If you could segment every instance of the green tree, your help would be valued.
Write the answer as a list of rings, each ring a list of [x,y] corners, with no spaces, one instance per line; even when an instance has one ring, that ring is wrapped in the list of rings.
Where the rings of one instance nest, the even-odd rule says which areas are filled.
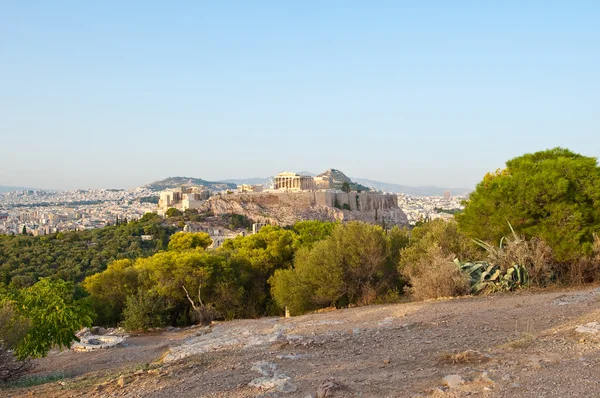
[[[390,239],[382,228],[361,222],[351,222],[336,227],[329,237],[314,244],[312,249],[306,247],[298,251],[294,264],[294,268],[276,271],[269,281],[274,299],[279,306],[288,306],[293,313],[300,313],[311,309],[330,305],[343,306],[350,304],[368,304],[376,298],[378,293],[388,289],[398,282],[395,266],[390,267]]]
[[[537,237],[545,241],[553,250],[558,261],[571,261],[591,252],[593,243],[593,234],[600,231],[600,169],[595,158],[583,156],[562,148],[556,148],[514,158],[506,162],[506,169],[487,174],[479,184],[466,202],[464,211],[456,216],[460,226],[470,237],[496,242],[511,232],[508,221],[517,232],[528,238]]]
[[[20,315],[29,320],[29,328],[27,333],[21,341],[16,345],[15,354],[20,359],[28,357],[45,357],[53,346],[64,347],[70,347],[71,343],[77,340],[75,333],[83,327],[88,327],[92,325],[93,311],[83,301],[74,299],[74,287],[73,283],[60,280],[51,280],[47,278],[43,278],[34,285],[21,291],[16,301]]]
[[[22,229],[22,233],[23,235],[27,235],[27,232],[25,224]]]
[[[212,244],[212,240],[208,234],[203,232],[196,233],[184,232],[180,232],[173,234],[170,238],[168,246],[168,250],[173,251],[179,251],[192,250],[198,248],[205,249]]]
[[[179,217],[183,215],[183,213],[179,210],[175,208],[170,208],[165,212],[165,216],[168,218],[175,217]]]
[[[271,287],[271,292],[276,302],[281,308],[288,307],[292,315],[297,315],[317,308],[335,305],[346,293],[346,288],[344,284],[344,272],[343,263],[339,252],[332,250],[332,243],[328,240],[317,242],[312,249],[303,248],[298,252],[293,269],[278,269],[269,280]]]
[[[124,328],[129,331],[147,331],[152,328],[165,326],[165,306],[162,298],[152,291],[139,290],[137,293],[127,296],[123,314],[124,319],[123,324]]]
[[[134,262],[129,259],[122,259],[111,262],[104,272],[97,273],[86,278],[83,282],[83,287],[91,294],[90,301],[97,315],[96,324],[116,326],[122,319],[122,311],[125,306],[127,297],[136,294],[138,287],[138,280],[139,272],[134,266]]]
[[[28,332],[29,324],[28,320],[19,315],[16,309],[16,303],[6,298],[0,301],[0,383],[14,381],[18,379],[34,367],[28,359],[18,360],[14,355],[14,350]]]
[[[341,188],[342,191],[347,193],[351,192],[351,188],[349,183],[345,181],[342,185]]]
[[[293,231],[297,234],[294,238],[294,247],[296,250],[302,247],[306,247],[310,248],[317,242],[329,237],[338,223],[330,222],[326,222],[314,220],[306,221],[297,222],[293,227]]]

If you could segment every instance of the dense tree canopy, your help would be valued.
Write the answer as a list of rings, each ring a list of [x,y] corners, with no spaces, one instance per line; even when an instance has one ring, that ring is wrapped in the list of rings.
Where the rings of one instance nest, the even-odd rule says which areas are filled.
[[[33,285],[41,277],[49,277],[77,282],[81,282],[85,277],[104,270],[108,263],[116,259],[133,259],[150,255],[160,250],[166,250],[170,235],[174,232],[174,228],[163,226],[161,218],[153,214],[147,214],[139,221],[117,226],[112,226],[86,231],[60,233],[37,237],[21,235],[12,236],[0,235],[0,282],[18,289]],[[153,236],[153,240],[144,241],[140,238],[144,234]]]
[[[182,251],[187,250],[198,248],[206,249],[208,247],[212,244],[212,240],[208,234],[203,232],[195,233],[178,232],[171,236],[169,242],[168,246],[168,250]]]
[[[519,233],[527,237],[537,237],[545,241],[554,251],[558,260],[568,261],[591,252],[594,233],[600,231],[600,169],[595,158],[586,157],[561,148],[553,149],[524,155],[507,161],[506,169],[487,174],[467,201],[465,210],[456,217],[460,226],[470,237],[491,241],[497,241],[510,232],[510,224]]]
[[[293,269],[278,269],[269,281],[271,286],[271,292],[279,306],[288,306],[293,315],[313,309],[330,305],[367,304],[390,289],[399,287],[400,283],[397,272],[397,262],[400,250],[408,241],[407,232],[396,228],[387,232],[380,227],[358,222],[337,225],[330,235],[310,246],[303,247],[296,255]]]

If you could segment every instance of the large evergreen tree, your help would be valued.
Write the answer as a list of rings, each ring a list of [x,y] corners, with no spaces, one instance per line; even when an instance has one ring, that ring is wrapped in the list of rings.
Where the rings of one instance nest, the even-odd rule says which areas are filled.
[[[538,237],[547,242],[555,252],[557,259],[563,261],[571,260],[590,252],[593,241],[593,234],[600,230],[600,169],[595,158],[583,156],[562,148],[556,148],[514,158],[506,162],[506,168],[486,175],[466,202],[465,210],[456,217],[462,230],[472,237],[496,242],[511,231],[509,224],[519,233],[529,237]]]

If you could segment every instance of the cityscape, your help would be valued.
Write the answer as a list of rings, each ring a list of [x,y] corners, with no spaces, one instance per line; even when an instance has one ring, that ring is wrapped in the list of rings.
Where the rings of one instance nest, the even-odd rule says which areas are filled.
[[[27,190],[0,194],[0,234],[14,235],[24,233],[35,236],[46,235],[59,232],[78,231],[100,228],[122,222],[139,220],[145,213],[158,213],[163,215],[166,208],[161,210],[159,206],[159,197],[171,191],[157,191],[144,186],[131,189],[85,189],[62,191]],[[397,195],[398,205],[407,217],[410,225],[414,225],[419,222],[441,218],[446,219],[452,218],[454,213],[462,208],[461,202],[466,198],[459,196],[451,196],[451,191],[446,191],[444,196],[415,196],[390,192],[381,192],[392,195]],[[231,194],[231,190],[212,190],[206,187],[198,186],[193,188],[203,192],[203,199],[195,203],[202,203],[210,196]],[[238,185],[237,193],[268,192],[270,187],[251,185]]]
[[[70,2],[3,1],[0,20],[0,397],[282,398],[600,397],[600,111],[600,1],[539,2],[409,1]]]

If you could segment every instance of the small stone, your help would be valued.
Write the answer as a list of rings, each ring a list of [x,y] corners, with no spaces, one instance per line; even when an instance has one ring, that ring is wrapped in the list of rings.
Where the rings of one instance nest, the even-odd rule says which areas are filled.
[[[121,388],[123,388],[126,384],[127,382],[124,376],[120,376],[117,382],[117,385]]]
[[[271,343],[270,349],[273,350],[280,350],[290,344],[286,341],[277,341],[272,344]]]
[[[317,390],[316,398],[322,398],[335,396],[334,395],[336,391],[342,391],[348,388],[333,378],[328,378],[320,384]]]
[[[517,388],[521,387],[521,384],[519,383],[515,383],[517,382],[511,384],[512,389],[513,388]]]
[[[483,391],[491,391],[492,389],[488,387],[485,387],[484,386]]]
[[[451,389],[459,386],[465,383],[465,381],[463,377],[459,375],[455,374],[451,375],[448,375],[443,378],[442,383],[445,386]]]
[[[385,364],[389,364],[390,363],[390,359],[384,359],[383,362]]]
[[[274,375],[276,370],[276,364],[268,362],[258,362],[253,364],[251,370],[255,371],[259,373],[263,376],[270,377]]]
[[[485,371],[481,373],[482,374],[478,377],[478,381],[488,384],[495,384],[494,380],[493,380],[489,377],[489,373],[486,371]]]
[[[502,376],[502,380],[505,381],[509,381],[511,378],[509,374],[506,374]]]

